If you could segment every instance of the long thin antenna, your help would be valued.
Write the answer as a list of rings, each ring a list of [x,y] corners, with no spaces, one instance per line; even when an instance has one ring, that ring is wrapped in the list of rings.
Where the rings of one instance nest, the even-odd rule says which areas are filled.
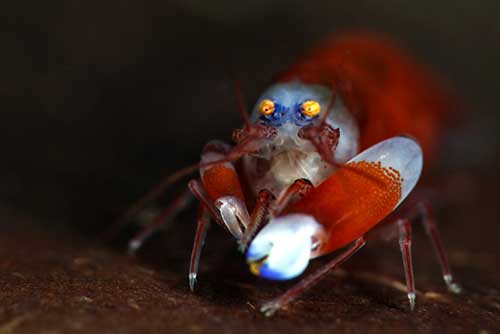
[[[105,240],[110,239],[117,235],[121,228],[122,228],[137,214],[151,202],[160,196],[168,188],[181,179],[197,171],[198,169],[221,163],[232,162],[239,159],[245,152],[239,152],[238,154],[220,159],[203,163],[196,163],[185,167],[167,176],[138,200],[131,205],[102,235],[101,239]]]
[[[239,80],[234,79],[235,92],[239,111],[242,117],[245,124],[245,129],[248,130],[250,129],[251,125],[245,106],[244,101],[242,94],[241,87]]]
[[[322,115],[320,120],[319,125],[323,125],[325,123],[328,116],[331,112],[333,109],[334,105],[336,101],[336,93],[335,91],[334,86],[332,83],[331,92],[331,96],[327,109]]]

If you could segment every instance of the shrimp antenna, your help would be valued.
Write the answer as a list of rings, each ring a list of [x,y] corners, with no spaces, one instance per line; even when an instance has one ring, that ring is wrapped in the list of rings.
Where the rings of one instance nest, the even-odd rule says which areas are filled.
[[[185,177],[195,172],[201,168],[204,168],[213,165],[228,162],[232,162],[239,159],[246,152],[240,151],[235,154],[221,159],[202,163],[200,162],[184,167],[165,177],[144,195],[135,202],[102,234],[101,239],[107,240],[114,237],[118,232],[122,228],[137,214],[149,204],[163,194],[171,186]]]
[[[238,107],[238,109],[242,117],[245,124],[245,129],[248,130],[250,129],[251,125],[245,106],[243,97],[241,87],[239,80],[235,79],[233,79],[234,83],[235,91]]]
[[[331,97],[326,110],[322,115],[320,121],[319,120],[319,125],[323,125],[325,123],[328,116],[332,111],[336,101],[336,93],[334,87],[334,85],[332,85],[331,90]]]
[[[242,152],[232,157],[206,163],[196,163],[185,167],[164,178],[155,186],[139,199],[130,206],[111,226],[104,234],[104,240],[112,236],[132,218],[139,212],[149,203],[159,197],[168,188],[185,177],[195,172],[200,168],[219,163],[237,160],[241,156]],[[233,79],[238,107],[238,109],[242,117],[245,124],[245,129],[249,130],[251,126],[250,120],[245,108],[239,80]]]

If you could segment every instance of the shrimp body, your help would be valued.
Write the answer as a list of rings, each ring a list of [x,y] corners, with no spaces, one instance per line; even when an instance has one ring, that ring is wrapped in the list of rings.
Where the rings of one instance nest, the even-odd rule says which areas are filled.
[[[318,46],[288,71],[278,76],[278,83],[265,92],[258,101],[251,120],[276,127],[279,134],[258,151],[245,157],[245,170],[255,193],[264,188],[269,189],[279,197],[288,196],[294,180],[302,178],[309,180],[314,188],[275,211],[264,228],[253,238],[246,255],[252,274],[275,280],[287,280],[302,274],[311,259],[351,246],[322,269],[308,277],[281,297],[263,306],[262,310],[267,314],[274,312],[310,286],[329,270],[347,259],[366,243],[365,235],[399,206],[415,187],[422,173],[424,158],[431,162],[438,145],[438,138],[446,116],[453,110],[448,93],[425,67],[417,64],[391,41],[370,34],[352,33],[335,37]],[[402,218],[397,220],[408,288],[408,297],[412,309],[415,303],[414,281],[409,244],[411,240],[409,220]],[[429,232],[437,250],[445,282],[451,291],[460,292],[453,280],[440,241],[428,226]],[[326,105],[328,114],[318,122],[311,110],[323,110]],[[420,213],[429,219],[429,214]]]
[[[422,160],[418,155],[431,156],[437,144],[438,131],[445,115],[451,108],[445,91],[432,80],[430,74],[391,42],[373,35],[355,33],[326,40],[289,70],[277,77],[278,83],[272,86],[262,94],[253,110],[251,118],[253,122],[268,122],[276,126],[279,134],[270,143],[257,152],[244,157],[244,171],[255,194],[262,189],[270,189],[277,197],[296,180],[302,178],[308,179],[317,189],[283,211],[281,215],[292,213],[310,214],[327,230],[318,233],[328,235],[328,241],[320,250],[313,252],[311,256],[327,253],[342,247],[368,231],[392,211],[408,195],[420,175]],[[383,140],[403,134],[411,136],[415,141],[399,137],[400,147],[392,146],[389,151],[392,160],[384,166],[374,156],[369,163],[358,158],[349,163],[361,173],[343,169],[334,175],[336,168],[322,158],[310,141],[302,139],[298,134],[303,124],[295,116],[301,103],[310,100],[318,101],[323,111],[334,94],[336,99],[325,122],[340,131],[339,143],[331,153],[334,161],[341,164],[347,162],[358,154]],[[259,105],[269,99],[281,107],[274,113],[283,113],[277,120],[259,114]],[[399,170],[394,167],[400,157],[407,158],[416,166],[410,170]],[[362,173],[377,179],[380,184],[375,184]],[[409,177],[412,181],[410,188],[407,181]]]
[[[220,141],[206,143],[200,163],[183,170],[188,172],[199,167],[200,179],[191,180],[188,187],[200,202],[200,210],[189,270],[189,287],[194,290],[201,251],[210,219],[222,226],[237,240],[241,250],[245,252],[250,271],[254,274],[271,280],[287,280],[301,275],[313,258],[344,249],[338,256],[282,296],[264,305],[261,310],[269,315],[288,303],[329,271],[349,258],[366,243],[365,235],[399,206],[415,187],[422,173],[424,157],[428,166],[436,151],[441,128],[453,105],[446,91],[430,73],[389,40],[368,33],[345,33],[326,40],[285,72],[277,76],[275,82],[259,97],[249,117],[240,107],[245,122],[244,127],[233,132],[234,146]],[[411,230],[408,218],[402,217],[395,221],[398,229],[411,308],[415,303],[415,292],[410,250]],[[438,254],[446,284],[451,291],[459,292],[459,287],[454,281],[430,212],[426,206],[420,206],[419,213]],[[158,216],[153,228],[147,229],[131,241],[131,249],[135,251],[160,223],[187,202],[181,197]],[[156,197],[179,173],[161,183],[127,212],[125,218],[137,212],[146,201]]]
[[[276,77],[279,82],[287,82],[299,79],[304,83],[332,87],[337,94],[341,96],[347,109],[356,118],[360,134],[360,149],[365,149],[385,139],[402,134],[409,134],[419,142],[427,162],[432,161],[439,146],[439,139],[446,120],[455,108],[455,104],[452,100],[450,94],[439,78],[422,65],[418,63],[395,43],[388,39],[375,34],[363,32],[350,32],[331,37],[313,49],[287,71]]]
[[[285,83],[279,83],[272,86],[261,95],[256,104],[251,115],[251,121],[255,123],[267,121],[259,112],[259,105],[266,100],[270,100],[279,105],[282,114],[276,127],[277,135],[257,152],[243,157],[245,174],[254,194],[263,189],[269,190],[277,197],[297,179],[308,179],[315,186],[319,185],[331,175],[336,168],[322,158],[310,141],[304,139],[299,136],[299,130],[305,125],[298,110],[303,101],[313,100],[318,102],[322,110],[326,110],[329,102],[332,97],[332,91],[324,86],[304,84],[297,80]],[[333,107],[326,120],[327,124],[338,129],[342,133],[335,151],[330,153],[339,164],[344,163],[355,155],[359,150],[359,132],[356,120],[353,116],[345,107],[341,99],[337,98]]]

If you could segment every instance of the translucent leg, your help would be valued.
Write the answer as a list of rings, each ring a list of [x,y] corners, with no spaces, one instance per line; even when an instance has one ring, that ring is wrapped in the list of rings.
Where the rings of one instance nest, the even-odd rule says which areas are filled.
[[[205,192],[202,184],[196,180],[189,181],[189,187],[192,192],[200,201],[203,205],[210,213],[217,223],[224,227],[232,234],[235,239],[240,240],[249,226],[258,226],[265,215],[269,206],[269,203],[272,198],[272,194],[265,190],[261,191],[258,202],[251,217],[249,214],[245,203],[235,196],[225,196],[218,199],[214,202],[209,198]]]
[[[133,254],[137,252],[142,246],[145,242],[150,237],[157,231],[164,227],[168,223],[182,210],[191,202],[192,198],[190,192],[186,190],[175,199],[158,215],[155,218],[151,223],[146,226],[136,235],[129,241],[128,245],[128,249],[129,253]]]
[[[415,300],[416,296],[415,291],[415,287],[413,270],[411,250],[411,225],[408,219],[400,219],[397,221],[399,236],[399,243],[401,251],[407,287],[407,292],[410,305],[410,309],[413,311],[415,304]]]
[[[119,231],[128,224],[130,220],[150,203],[162,195],[170,186],[191,174],[201,169],[214,165],[235,161],[248,154],[257,151],[271,140],[277,135],[277,130],[273,127],[261,124],[250,124],[248,123],[244,129],[236,130],[233,134],[237,142],[236,146],[229,149],[221,159],[197,163],[183,168],[164,178],[143,196],[131,205],[101,236],[102,239],[107,240],[116,236]]]
[[[240,227],[229,224],[221,213],[221,208],[217,205],[218,199],[215,204],[207,195],[202,184],[196,180],[191,180],[188,185],[189,188],[193,194],[200,202],[200,210],[197,227],[191,257],[188,278],[191,291],[194,291],[197,277],[199,261],[201,252],[209,225],[209,217],[211,217],[219,224],[226,227],[233,235],[235,235],[231,229],[234,228],[236,232]],[[246,212],[246,208],[243,203],[233,196],[225,196],[224,199],[233,204],[234,206],[229,205],[228,211],[232,211],[232,209],[238,208],[245,212]],[[237,221],[236,214],[233,213],[235,223]]]
[[[214,220],[223,226],[223,223],[219,214],[212,201],[205,192],[202,184],[197,180],[191,180],[188,184],[189,189],[193,194],[208,211],[211,215]]]
[[[289,203],[295,195],[304,196],[306,193],[314,188],[310,181],[305,179],[298,179],[281,194],[278,200],[276,200],[272,193],[267,190],[262,190],[259,194],[256,205],[250,218],[250,221],[242,237],[239,242],[240,249],[243,253],[255,234],[258,228],[265,219],[271,214],[273,215],[281,212]]]
[[[115,221],[101,234],[100,238],[103,240],[110,240],[116,237],[120,230],[127,226],[134,216],[138,214],[142,210],[151,202],[161,196],[166,190],[168,188],[185,177],[195,172],[199,169],[199,164],[195,164],[178,170],[164,178],[143,196],[135,202]]]
[[[431,207],[428,203],[422,202],[417,206],[422,216],[422,222],[424,226],[426,232],[430,239],[432,243],[441,266],[443,277],[449,291],[453,293],[459,294],[462,290],[461,286],[454,281],[444,247],[442,242],[435,222],[435,218]]]
[[[287,206],[295,195],[304,196],[307,192],[311,191],[314,187],[310,181],[306,179],[297,179],[293,184],[284,191],[282,195],[280,195],[275,206],[274,205],[273,214],[279,214]]]
[[[243,252],[245,251],[249,243],[253,237],[258,228],[261,224],[267,217],[271,206],[275,199],[273,195],[270,191],[266,190],[261,190],[259,194],[255,207],[250,217],[250,220],[241,238],[238,242],[240,251]]]
[[[197,228],[193,245],[190,262],[189,272],[188,277],[190,290],[194,291],[198,271],[200,255],[205,241],[207,232],[210,225],[209,221],[208,212],[206,208],[202,205],[201,205],[198,219]]]
[[[330,271],[347,260],[367,243],[365,239],[366,238],[362,237],[355,241],[355,243],[341,254],[327,263],[315,272],[304,278],[296,285],[277,298],[263,304],[259,310],[267,316],[272,316],[276,311],[285,306],[302,294],[304,291],[313,286]]]

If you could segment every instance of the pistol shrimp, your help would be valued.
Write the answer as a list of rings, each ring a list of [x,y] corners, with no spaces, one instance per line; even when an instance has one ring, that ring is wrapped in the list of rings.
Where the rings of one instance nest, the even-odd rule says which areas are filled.
[[[198,168],[200,178],[189,181],[189,190],[172,203],[154,222],[130,242],[130,250],[138,249],[148,236],[188,203],[190,192],[200,201],[199,213],[189,270],[189,286],[194,291],[200,256],[210,220],[225,228],[237,241],[241,250],[245,252],[250,271],[254,274],[270,280],[288,280],[302,275],[311,259],[338,251],[338,255],[279,297],[262,305],[261,311],[268,315],[285,306],[362,248],[367,242],[366,234],[398,207],[413,190],[422,173],[424,157],[429,163],[436,151],[440,129],[451,105],[446,93],[424,67],[417,64],[393,43],[376,35],[364,33],[345,33],[326,40],[283,74],[259,97],[249,117],[244,110],[238,89],[237,94],[245,123],[243,128],[233,131],[234,145],[220,141],[210,141],[203,149],[200,162],[166,179],[129,210],[123,218],[128,219],[144,207],[147,202],[159,196],[166,186]],[[411,250],[411,221],[420,218],[435,248],[446,285],[451,292],[460,293],[460,287],[454,280],[430,207],[422,202],[391,223],[398,231],[410,307],[413,311],[415,303],[415,289]]]

